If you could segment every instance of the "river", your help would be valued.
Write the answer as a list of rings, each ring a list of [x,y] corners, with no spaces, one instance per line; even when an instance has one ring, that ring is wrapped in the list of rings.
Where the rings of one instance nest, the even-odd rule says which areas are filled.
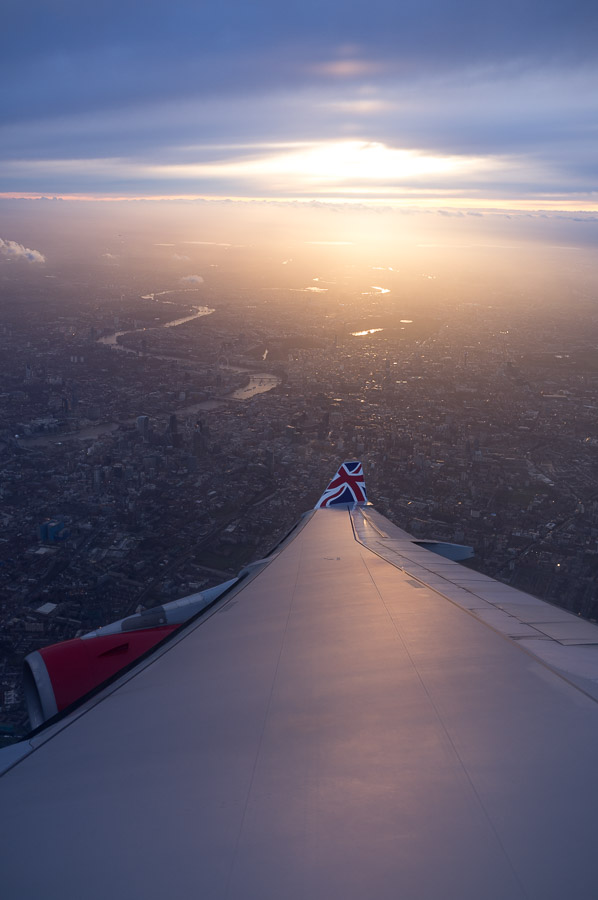
[[[267,392],[277,386],[281,382],[278,377],[270,373],[252,373],[247,369],[236,367],[227,367],[239,373],[250,373],[250,379],[247,385],[234,391],[229,395],[229,399],[242,400],[249,399],[258,394]],[[157,328],[161,327],[166,328],[175,327],[204,316],[212,314],[215,310],[205,306],[195,306],[193,314],[170,321],[158,326],[149,326]],[[137,352],[118,343],[118,339],[121,335],[147,330],[148,329],[130,329],[99,338],[98,342],[118,351],[130,353]],[[164,356],[153,354],[157,358],[181,362],[182,360],[177,357]],[[157,294],[148,294],[142,299],[154,299]],[[263,356],[264,361],[268,353],[267,349]],[[208,408],[200,404],[198,408]],[[205,401],[210,404],[215,401]],[[160,293],[170,293],[165,291]]]
[[[250,373],[250,379],[248,384],[230,393],[226,397],[199,402],[174,410],[177,415],[191,415],[198,412],[213,410],[223,405],[226,400],[247,400],[254,396],[271,390],[280,383],[279,377],[270,373],[251,373],[250,370],[234,366],[226,367],[239,373]],[[69,439],[92,440],[105,433],[113,432],[122,424],[134,424],[135,418],[120,422],[112,422],[92,425],[74,432],[66,433],[38,434],[19,438],[25,446],[31,446],[62,442]],[[129,353],[137,352],[118,343],[118,338],[123,335],[147,329],[129,329],[99,338],[98,341],[114,350]],[[205,307],[192,307],[196,311],[190,315],[176,319],[155,327],[174,327],[210,314],[216,310]],[[156,358],[173,360],[179,362],[184,361],[178,358],[156,355]],[[150,294],[143,298],[150,299]]]
[[[147,330],[145,327],[138,329],[129,329],[99,338],[98,342],[120,351],[133,353],[134,351],[118,343],[118,338],[123,335]],[[170,321],[158,326],[150,326],[150,328],[157,327],[163,327],[165,328],[178,326],[201,317],[212,314],[215,310],[204,306],[202,307],[191,307],[196,311],[192,314],[175,320]]]

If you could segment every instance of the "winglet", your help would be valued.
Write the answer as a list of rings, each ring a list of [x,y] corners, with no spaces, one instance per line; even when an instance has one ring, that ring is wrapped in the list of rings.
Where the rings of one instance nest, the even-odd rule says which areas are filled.
[[[332,480],[316,504],[315,509],[347,504],[356,505],[365,505],[367,501],[362,463],[358,461],[345,461],[340,467]]]

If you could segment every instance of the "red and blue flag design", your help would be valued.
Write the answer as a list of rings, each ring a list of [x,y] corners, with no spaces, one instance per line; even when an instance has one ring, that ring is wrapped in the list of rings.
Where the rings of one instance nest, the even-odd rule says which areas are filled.
[[[347,461],[342,464],[316,505],[315,508],[324,508],[344,504],[366,504],[367,501],[362,463],[358,461]]]

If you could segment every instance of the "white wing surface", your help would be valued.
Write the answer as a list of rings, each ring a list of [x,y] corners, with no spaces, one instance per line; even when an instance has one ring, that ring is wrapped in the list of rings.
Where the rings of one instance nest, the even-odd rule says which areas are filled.
[[[9,898],[173,898],[403,900],[595,899],[598,871],[595,843],[598,830],[598,628],[430,552],[368,507],[332,506],[309,513],[277,552],[131,670],[12,752],[11,760],[24,753],[0,779],[2,891]]]

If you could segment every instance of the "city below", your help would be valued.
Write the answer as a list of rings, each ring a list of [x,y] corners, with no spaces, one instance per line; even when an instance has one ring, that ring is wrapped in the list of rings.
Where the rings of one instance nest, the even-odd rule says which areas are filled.
[[[514,281],[490,291],[451,284],[440,299],[435,271],[419,268],[406,290],[393,266],[355,265],[344,248],[332,268],[304,263],[290,280],[292,260],[278,259],[269,283],[213,280],[141,276],[138,269],[97,274],[84,283],[79,274],[17,276],[14,265],[2,281],[0,484],[0,728],[4,742],[26,733],[27,721],[21,689],[23,657],[42,646],[79,635],[118,618],[216,585],[267,553],[311,504],[343,458],[363,460],[369,496],[378,510],[413,535],[472,545],[476,556],[466,564],[589,619],[598,618],[596,575],[598,567],[598,358],[595,305],[583,285],[566,304],[559,287],[547,287],[540,297]],[[225,249],[215,247],[201,257],[204,273],[224,268]],[[281,270],[290,279],[278,287]]]

